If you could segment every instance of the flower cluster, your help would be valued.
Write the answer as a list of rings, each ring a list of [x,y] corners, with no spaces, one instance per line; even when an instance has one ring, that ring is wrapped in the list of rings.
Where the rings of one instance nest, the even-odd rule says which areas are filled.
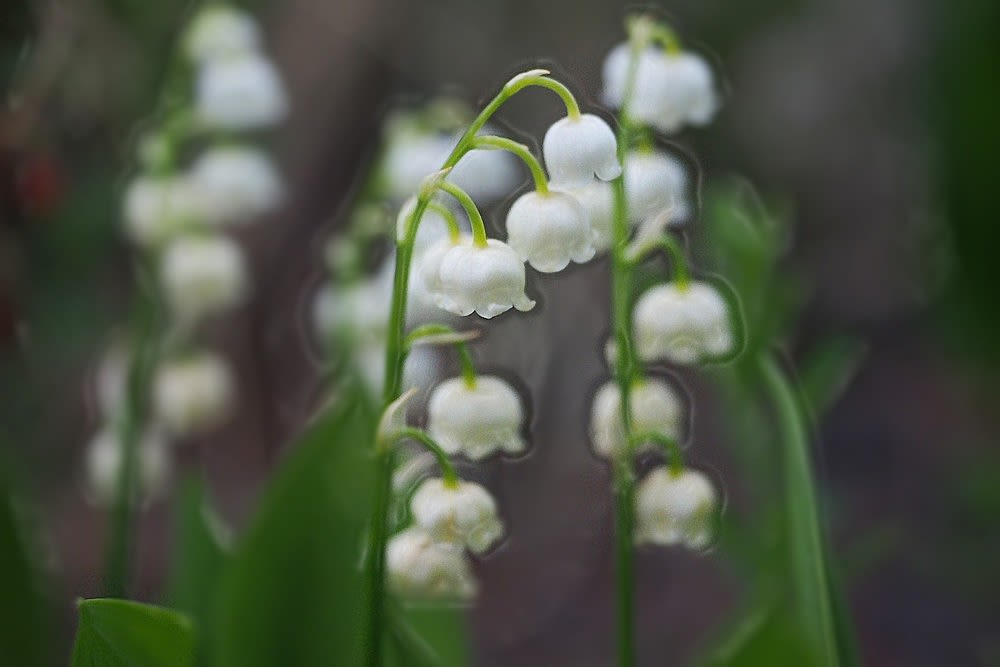
[[[226,419],[235,400],[236,381],[229,366],[219,354],[197,347],[195,331],[205,320],[242,304],[249,293],[249,276],[242,249],[225,231],[275,209],[283,199],[283,183],[268,155],[249,143],[237,143],[235,132],[265,128],[283,119],[287,106],[284,89],[273,65],[261,51],[259,29],[253,18],[241,10],[218,3],[199,12],[187,30],[180,71],[190,71],[196,86],[183,104],[173,100],[138,145],[140,169],[124,190],[122,212],[127,234],[138,247],[141,261],[153,275],[156,289],[168,309],[168,326],[151,353],[134,344],[115,344],[98,371],[98,395],[103,419],[108,423],[92,443],[87,456],[88,479],[95,499],[115,499],[123,461],[122,430],[109,425],[135,420],[126,401],[129,394],[140,394],[131,400],[150,402],[150,423],[144,436],[136,437],[138,485],[146,498],[156,494],[170,470],[170,459],[165,448],[168,437],[183,438],[208,431]],[[197,137],[200,151],[186,164],[188,142]],[[226,143],[205,140],[221,131],[229,133]]]

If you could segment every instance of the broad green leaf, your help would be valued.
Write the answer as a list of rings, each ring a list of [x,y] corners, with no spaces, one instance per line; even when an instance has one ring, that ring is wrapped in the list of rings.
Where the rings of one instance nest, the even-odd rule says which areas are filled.
[[[806,355],[804,360],[799,364],[799,384],[805,403],[814,415],[821,416],[833,405],[856,374],[867,352],[867,345],[855,337],[847,336],[833,336],[822,341]]]
[[[305,667],[361,664],[362,538],[371,509],[373,470],[371,451],[375,418],[358,391],[340,397],[336,406],[318,419],[296,445],[275,476],[250,527],[237,548],[221,584],[214,653],[218,667]]]
[[[195,640],[192,625],[189,619],[181,614],[159,607],[119,599],[91,599],[78,602],[79,624],[73,652],[72,667],[188,667],[194,665]]]
[[[5,664],[29,667],[45,664],[46,631],[40,600],[35,587],[36,580],[26,553],[19,529],[19,524],[12,502],[5,489],[0,483],[0,619],[0,654]]]

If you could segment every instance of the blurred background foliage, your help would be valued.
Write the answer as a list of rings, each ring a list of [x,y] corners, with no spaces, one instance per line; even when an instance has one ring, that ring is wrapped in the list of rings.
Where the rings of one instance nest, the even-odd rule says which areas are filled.
[[[1000,5],[992,1],[842,0],[679,1],[657,5],[696,46],[710,52],[727,79],[727,106],[715,125],[682,136],[677,147],[702,167],[704,228],[691,241],[703,268],[716,267],[738,293],[762,340],[783,340],[817,416],[819,475],[839,575],[844,578],[864,663],[878,665],[995,665],[1000,658],[997,557],[1000,553],[1000,433],[996,405],[1000,318],[996,295],[1000,230],[990,215],[1000,133],[997,123]],[[125,317],[131,286],[130,250],[118,230],[120,188],[133,165],[134,139],[150,114],[188,5],[130,0],[8,2],[0,12],[0,452],[7,488],[0,518],[0,590],[5,604],[22,599],[0,631],[4,651],[37,665],[31,618],[50,618],[48,647],[63,663],[75,621],[73,598],[97,593],[104,515],[84,502],[77,479],[82,448],[96,426],[86,388],[99,353]],[[199,584],[169,576],[170,553],[203,563],[184,574],[217,568],[211,544],[192,518],[200,493],[210,498],[225,522],[253,535],[267,511],[250,521],[276,460],[316,406],[320,377],[302,314],[321,272],[316,240],[341,223],[343,202],[361,180],[389,103],[447,89],[476,103],[520,64],[551,61],[589,98],[597,94],[602,55],[621,38],[622,5],[611,2],[346,1],[254,3],[293,96],[294,115],[273,142],[291,184],[292,200],[274,219],[246,232],[258,288],[253,303],[211,332],[240,365],[242,419],[179,452],[186,469],[204,471],[204,486],[185,489],[176,512],[155,506],[143,518],[137,591],[143,601],[170,599],[200,619],[214,603],[190,597]],[[535,509],[557,493],[572,498],[605,487],[605,471],[587,454],[579,382],[595,384],[601,372],[596,352],[605,319],[600,265],[538,286],[549,306],[526,326],[502,322],[481,354],[494,366],[518,368],[517,335],[594,333],[565,351],[594,362],[551,387],[524,371],[535,399],[556,409],[535,418],[533,466],[490,470],[510,510],[516,537],[482,571],[485,601],[470,615],[477,664],[603,665],[610,654],[607,507]],[[707,646],[723,651],[714,628],[738,608],[739,593],[769,577],[767,549],[776,484],[768,454],[765,415],[738,409],[748,402],[737,363],[689,387],[708,406],[697,415],[696,432],[712,445],[700,456],[721,468],[733,518],[721,562],[650,553],[639,560],[642,654],[690,658]],[[762,246],[709,225],[734,191],[730,173],[750,179],[764,196],[774,239]],[[502,120],[536,137],[553,115],[550,99],[514,102]],[[568,372],[569,359],[546,359],[548,373]],[[572,327],[546,317],[559,302]],[[833,383],[843,393],[817,396],[811,389]],[[252,576],[253,564],[241,563],[232,576]],[[773,629],[767,609],[749,615]],[[551,591],[535,591],[535,579],[552,582]]]

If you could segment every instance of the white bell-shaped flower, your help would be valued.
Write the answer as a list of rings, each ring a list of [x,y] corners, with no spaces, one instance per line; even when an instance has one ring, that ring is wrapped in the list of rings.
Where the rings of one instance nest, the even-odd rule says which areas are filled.
[[[204,316],[239,305],[244,299],[248,290],[248,278],[243,255],[236,242],[224,237],[181,237],[171,242],[166,248],[161,259],[160,277],[165,296],[176,316],[182,320],[194,321]]]
[[[482,554],[489,550],[504,535],[504,526],[499,517],[495,500],[485,488],[472,482],[458,481],[453,485],[440,478],[431,478],[423,481],[411,499],[410,507],[415,524],[427,531],[436,541],[467,547],[475,554]]]
[[[184,50],[188,58],[197,63],[236,56],[255,51],[259,45],[260,37],[257,23],[251,15],[235,7],[227,5],[212,5],[200,11],[191,24],[184,39]]]
[[[472,387],[462,378],[450,378],[434,388],[428,401],[428,431],[447,454],[454,455],[461,454],[473,460],[480,460],[499,450],[511,454],[521,453],[527,448],[521,432],[524,415],[520,396],[510,384],[496,376],[480,375]]]
[[[406,600],[427,602],[456,601],[468,601],[475,597],[477,587],[468,558],[463,550],[452,545],[438,542],[422,529],[414,527],[394,535],[389,541],[386,550],[386,570],[389,588],[397,595]]]
[[[207,213],[212,222],[223,224],[246,221],[271,210],[279,204],[283,196],[282,182],[273,164],[266,154],[256,149],[244,147],[222,147],[208,150],[198,158],[189,171],[189,179],[200,191],[208,206]]]
[[[726,356],[732,352],[735,343],[728,303],[714,286],[703,282],[691,282],[686,285],[670,283],[655,286],[648,290],[638,299],[633,312],[633,325],[636,353],[645,361],[665,360],[679,364],[691,364]]]
[[[111,504],[117,496],[123,456],[121,441],[113,428],[105,428],[91,441],[85,454],[85,474],[88,495],[94,502],[105,505]],[[136,471],[139,497],[147,502],[163,495],[170,477],[172,466],[167,443],[158,431],[151,429],[145,432],[136,443]]]
[[[127,232],[132,241],[142,246],[159,246],[181,231],[209,221],[205,218],[209,207],[202,191],[188,178],[181,176],[157,178],[149,176],[139,176],[130,182],[124,194],[123,211]]]
[[[594,114],[582,114],[576,118],[568,116],[554,123],[547,131],[543,141],[543,156],[552,181],[562,187],[572,187],[586,184],[596,177],[606,182],[620,176],[621,168],[617,156],[617,142],[613,131],[604,120]]]
[[[196,354],[163,362],[156,370],[152,390],[155,413],[158,419],[173,435],[183,437],[214,427],[223,421],[229,414],[235,396],[235,382],[229,366],[215,354],[202,352]]]
[[[390,297],[382,281],[376,277],[361,280],[344,285],[325,285],[317,295],[314,308],[314,316],[317,329],[325,340],[337,335],[345,335],[354,341],[361,342],[369,340],[383,341],[386,335],[390,311]]]
[[[551,273],[563,270],[571,261],[581,263],[588,261],[596,255],[595,238],[596,234],[589,224],[585,213],[577,200],[572,196],[563,192],[551,191],[546,192],[530,191],[517,199],[511,207],[506,220],[509,246],[525,261],[539,272]]]
[[[486,247],[480,247],[470,240],[450,245],[437,262],[426,264],[429,260],[425,257],[425,265],[430,272],[437,266],[437,275],[421,271],[434,303],[440,308],[463,317],[475,312],[487,320],[514,308],[522,312],[530,310],[536,305],[525,293],[526,276],[523,262],[515,251],[508,245],[496,239],[488,239]]]
[[[580,205],[592,233],[593,244],[599,253],[608,250],[613,246],[614,195],[611,184],[599,180],[595,180],[585,185],[567,190],[568,194],[572,195]]]
[[[691,52],[669,53],[652,46],[640,52],[628,113],[632,119],[652,126],[665,133],[676,132],[686,124],[703,125],[710,121],[719,106],[712,70],[703,58]],[[630,59],[630,48],[628,44],[621,44],[611,51],[605,61],[603,70],[604,82],[603,100],[610,106],[620,109],[624,98]]]
[[[632,428],[633,433],[637,435],[651,432],[661,434],[678,442],[683,438],[685,415],[684,402],[677,390],[664,380],[657,378],[644,378],[633,383],[629,397]],[[622,408],[621,393],[617,382],[611,381],[601,386],[594,398],[591,417],[590,434],[595,453],[604,458],[613,459],[624,455],[628,450],[622,419]]]
[[[681,544],[695,550],[706,549],[712,542],[715,516],[719,503],[716,490],[708,478],[701,473],[688,468],[676,474],[666,467],[658,467],[641,480],[636,488],[634,539],[636,543],[649,543],[659,545]]]
[[[630,222],[635,225],[648,221],[659,216],[666,216],[667,222],[679,222],[685,220],[690,212],[686,199],[688,180],[683,165],[676,158],[659,151],[633,151],[626,156],[624,184]]]
[[[198,116],[205,125],[214,129],[237,131],[249,130],[275,124],[283,119],[287,111],[286,95],[277,70],[269,60],[256,54],[245,54],[238,57],[215,60],[206,63],[199,69],[196,84],[195,106]]]

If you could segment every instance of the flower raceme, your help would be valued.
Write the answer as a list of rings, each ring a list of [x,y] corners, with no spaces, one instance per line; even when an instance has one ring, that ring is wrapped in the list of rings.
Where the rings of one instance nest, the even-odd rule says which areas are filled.
[[[729,305],[715,287],[705,282],[672,282],[651,287],[637,300],[633,313],[633,322],[636,354],[645,361],[665,360],[677,364],[688,365],[727,356],[733,352],[735,342]]]
[[[440,478],[430,478],[423,481],[411,499],[410,507],[415,523],[437,541],[468,548],[474,554],[482,554],[489,550],[504,534],[503,522],[499,519],[496,503],[487,490],[478,484],[462,481],[449,482]]]
[[[536,190],[526,193],[516,200],[509,210],[506,222],[509,244],[521,258],[539,272],[550,273],[561,271],[571,262],[584,263],[593,258],[596,253],[595,241],[598,235],[590,225],[586,215],[578,201],[571,195],[556,191],[541,192]]]
[[[452,378],[441,383],[431,393],[428,403],[428,431],[438,442],[444,451],[451,455],[461,454],[472,460],[480,460],[499,450],[509,454],[517,454],[525,451],[526,445],[520,433],[524,417],[521,399],[513,387],[499,377],[480,374],[472,387],[464,378]]]
[[[453,601],[467,601],[475,596],[477,587],[468,558],[462,549],[436,540],[422,528],[412,527],[395,535],[389,540],[386,550],[386,569],[389,587],[398,595],[405,599],[430,602]]]
[[[684,434],[684,422],[685,416],[684,403],[677,390],[664,380],[657,378],[642,378],[633,383],[630,393],[631,426],[634,434],[656,433],[679,443]],[[595,453],[604,458],[611,459],[623,456],[629,451],[622,418],[621,392],[617,383],[612,381],[601,386],[593,400],[590,433]]]
[[[637,544],[646,543],[665,546],[680,544],[696,550],[702,550],[710,546],[713,536],[713,524],[718,505],[718,498],[714,486],[703,473],[688,469],[676,472],[662,466],[650,472],[638,485],[635,500],[635,529],[634,538]]]

